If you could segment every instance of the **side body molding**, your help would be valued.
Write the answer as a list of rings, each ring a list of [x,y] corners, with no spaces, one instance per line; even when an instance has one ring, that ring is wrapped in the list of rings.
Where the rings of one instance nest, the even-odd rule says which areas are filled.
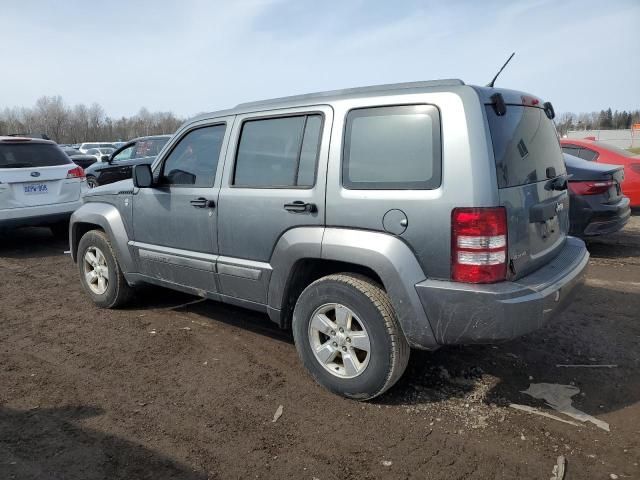
[[[77,262],[77,245],[79,241],[78,234],[78,225],[84,223],[94,224],[100,226],[106,233],[116,253],[121,268],[124,273],[136,272],[136,264],[132,256],[128,246],[129,236],[126,230],[124,222],[120,213],[115,206],[107,203],[93,202],[87,202],[75,211],[72,215],[70,220],[71,228],[71,252],[73,260]]]
[[[424,349],[437,349],[438,345],[414,285],[426,279],[425,275],[413,253],[403,241],[394,236],[385,233],[339,228],[306,227],[289,230],[281,237],[272,256],[271,263],[273,270],[268,293],[268,310],[271,317],[275,322],[283,307],[282,303],[291,271],[296,262],[306,258],[331,260],[355,264],[368,267],[377,273],[389,295],[406,338],[412,347]]]

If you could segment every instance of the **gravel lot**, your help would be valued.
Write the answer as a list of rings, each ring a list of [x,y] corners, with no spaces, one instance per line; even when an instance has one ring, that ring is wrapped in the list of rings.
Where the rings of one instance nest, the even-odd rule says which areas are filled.
[[[46,229],[26,229],[0,237],[0,479],[218,479],[239,478],[346,479],[392,478],[433,479],[548,479],[560,453],[568,459],[566,479],[640,478],[640,217],[633,217],[625,232],[590,244],[592,259],[587,282],[577,299],[553,325],[519,340],[503,345],[440,349],[437,353],[413,352],[407,373],[396,387],[380,398],[365,404],[337,398],[316,385],[300,366],[290,334],[278,330],[265,316],[157,288],[144,289],[129,310],[107,311],[96,309],[81,291],[75,266],[64,252],[66,245],[53,239]],[[575,384],[582,392],[573,398],[576,407],[611,424],[609,433],[588,423],[578,427],[508,408],[510,403],[531,405],[555,415],[544,403],[521,393],[532,383]],[[559,368],[557,364],[594,364],[616,364],[616,368]],[[282,404],[283,415],[274,423],[274,412]]]

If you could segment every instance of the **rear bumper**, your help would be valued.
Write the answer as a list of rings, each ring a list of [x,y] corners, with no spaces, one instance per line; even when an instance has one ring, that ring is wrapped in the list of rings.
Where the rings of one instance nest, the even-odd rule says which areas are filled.
[[[40,226],[49,225],[68,220],[73,212],[82,205],[82,199],[77,201],[57,204],[28,207],[23,207],[8,209],[0,209],[0,227],[7,228],[13,228],[31,226]]]
[[[567,305],[576,289],[583,281],[589,257],[584,241],[569,236],[562,250],[551,262],[529,275],[518,280],[486,285],[478,285],[436,280],[426,280],[417,284],[416,288],[438,343],[443,345],[448,344],[498,343],[515,338],[540,328]]]
[[[571,234],[582,236],[593,236],[604,235],[616,232],[624,228],[629,219],[631,214],[630,201],[628,197],[622,197],[619,202],[613,205],[608,205],[599,203],[592,205],[583,200],[573,199],[571,215]]]

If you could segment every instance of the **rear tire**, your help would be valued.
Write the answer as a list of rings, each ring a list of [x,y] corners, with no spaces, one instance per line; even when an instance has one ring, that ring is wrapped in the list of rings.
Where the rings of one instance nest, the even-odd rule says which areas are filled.
[[[100,230],[91,230],[83,235],[78,245],[77,261],[81,283],[84,289],[96,305],[103,308],[117,308],[126,304],[131,298],[133,294],[133,289],[126,281],[118,263],[115,253],[106,234]]]
[[[297,351],[304,365],[316,381],[332,392],[351,399],[368,400],[382,394],[397,382],[406,368],[409,359],[410,349],[398,322],[389,298],[381,286],[365,276],[342,272],[324,277],[310,284],[299,297],[294,310],[292,326]]]

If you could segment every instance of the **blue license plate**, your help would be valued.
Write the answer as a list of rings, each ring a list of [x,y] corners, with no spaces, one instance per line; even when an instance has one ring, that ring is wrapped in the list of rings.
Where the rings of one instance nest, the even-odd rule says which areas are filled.
[[[48,193],[48,187],[46,184],[40,183],[33,183],[35,184],[31,184],[23,185],[23,190],[25,194],[44,194]]]

